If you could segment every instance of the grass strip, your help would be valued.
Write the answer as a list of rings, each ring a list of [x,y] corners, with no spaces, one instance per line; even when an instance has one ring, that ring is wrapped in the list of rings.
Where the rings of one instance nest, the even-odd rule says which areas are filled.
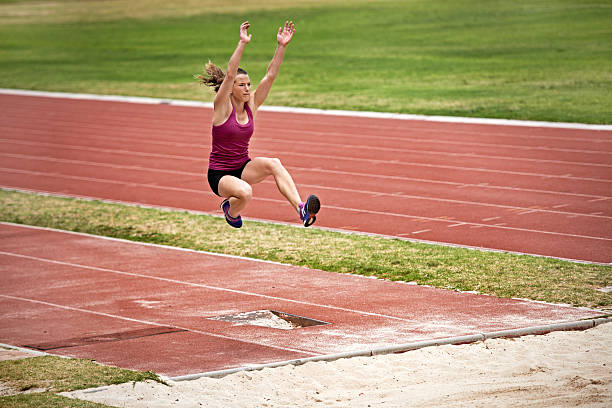
[[[20,394],[10,396],[0,397],[0,407],[7,408],[84,408],[108,408],[111,406],[81,400],[73,399],[49,392],[42,392],[44,393]]]
[[[38,226],[193,249],[273,261],[319,269],[332,272],[357,274],[391,280],[406,281],[452,290],[473,291],[504,297],[512,297],[582,306],[608,308],[612,307],[612,293],[604,293],[595,289],[612,285],[612,268],[608,266],[576,263],[549,258],[468,249],[417,243],[399,239],[342,233],[311,228],[306,229],[246,220],[244,228],[238,230],[229,228],[220,217],[83,200],[0,190],[1,221]]]
[[[104,405],[75,400],[54,394],[61,392],[78,390],[128,382],[151,381],[163,382],[157,375],[151,372],[141,372],[106,366],[102,366],[91,360],[83,359],[71,359],[52,356],[43,356],[14,360],[0,361],[0,377],[3,387],[13,390],[19,394],[0,397],[0,407],[104,407]]]

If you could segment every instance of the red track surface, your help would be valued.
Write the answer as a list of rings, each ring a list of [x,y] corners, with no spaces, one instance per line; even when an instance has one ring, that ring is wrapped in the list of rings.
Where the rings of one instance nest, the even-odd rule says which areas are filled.
[[[283,113],[260,112],[251,148],[252,156],[279,157],[293,175],[302,194],[318,194],[324,206],[315,225],[402,237],[604,263],[612,263],[612,131],[606,131],[464,124]],[[210,145],[210,110],[203,108],[0,95],[1,168],[0,186],[211,212],[217,212],[220,200],[211,193],[204,177]],[[297,223],[297,217],[279,194],[272,180],[255,187],[255,197],[243,217]]]
[[[170,377],[322,355],[409,343],[417,341],[493,332],[501,330],[539,326],[596,317],[601,313],[576,308],[464,293],[326,272],[297,267],[83,235],[0,223],[0,343],[42,348],[54,354],[94,359],[102,363],[133,369],[150,370]],[[331,324],[288,330],[239,325],[208,318],[263,309],[281,311],[324,321]]]

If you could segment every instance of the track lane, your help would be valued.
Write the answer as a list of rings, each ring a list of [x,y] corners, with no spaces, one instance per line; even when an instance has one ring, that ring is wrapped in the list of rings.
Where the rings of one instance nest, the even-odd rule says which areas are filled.
[[[318,225],[444,242],[611,263],[609,239],[612,191],[612,132],[600,131],[443,123],[303,114],[261,112],[251,148],[252,155],[280,157],[294,176],[299,186],[321,195],[325,204]],[[218,201],[208,190],[204,177],[209,149],[210,109],[157,105],[0,95],[0,106],[6,106],[1,120],[3,169],[0,179],[3,186],[79,195],[79,189],[93,197],[216,212]],[[269,182],[256,187],[258,196],[244,216],[293,222],[295,217]],[[162,191],[177,197],[153,198]]]

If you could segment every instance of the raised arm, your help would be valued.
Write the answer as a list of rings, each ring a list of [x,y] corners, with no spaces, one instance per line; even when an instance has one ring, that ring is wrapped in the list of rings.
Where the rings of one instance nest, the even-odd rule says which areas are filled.
[[[248,21],[241,24],[240,29],[240,40],[234,52],[229,61],[225,77],[214,99],[214,103],[215,113],[218,109],[223,110],[227,109],[229,99],[237,72],[243,52],[246,46],[251,40],[252,35],[248,34],[247,31],[251,24]]]
[[[268,67],[266,74],[258,86],[253,96],[254,102],[254,109],[257,110],[264,102],[269,93],[273,83],[277,76],[284,57],[286,47],[291,40],[295,31],[295,27],[293,21],[287,21],[284,26],[279,28],[277,36],[278,45],[274,55]]]

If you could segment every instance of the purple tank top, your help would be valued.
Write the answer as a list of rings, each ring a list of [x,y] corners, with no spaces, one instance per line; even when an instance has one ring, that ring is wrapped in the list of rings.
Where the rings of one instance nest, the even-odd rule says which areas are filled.
[[[236,118],[236,112],[234,106],[228,119],[223,124],[212,127],[212,148],[209,159],[209,168],[215,170],[234,170],[243,166],[249,159],[248,148],[250,139],[254,130],[254,125],[253,116],[250,108],[247,102],[245,107],[249,120],[247,124],[239,124]]]

